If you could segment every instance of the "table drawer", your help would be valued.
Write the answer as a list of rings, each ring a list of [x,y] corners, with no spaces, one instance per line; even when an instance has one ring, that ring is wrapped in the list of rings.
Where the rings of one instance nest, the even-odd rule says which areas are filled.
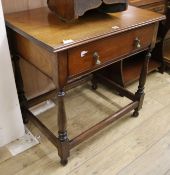
[[[151,4],[143,6],[140,7],[142,8],[154,11],[154,12],[163,13],[165,12],[165,3],[154,3],[156,4]]]
[[[131,5],[145,9],[151,10],[155,12],[164,13],[165,9],[166,0],[129,0],[129,4]]]
[[[114,62],[118,60],[122,56],[135,52],[139,50],[147,47],[151,44],[153,36],[152,36],[154,32],[154,25],[150,25],[136,29],[131,30],[126,32],[102,39],[86,44],[73,48],[68,51],[68,66],[69,76],[73,76],[90,71],[92,71],[96,69],[105,65],[110,62]]]

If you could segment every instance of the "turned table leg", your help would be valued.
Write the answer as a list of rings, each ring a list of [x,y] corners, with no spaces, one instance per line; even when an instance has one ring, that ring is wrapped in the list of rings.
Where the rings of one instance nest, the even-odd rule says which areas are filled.
[[[70,154],[69,141],[67,134],[67,129],[66,131],[67,124],[67,120],[65,111],[64,100],[65,92],[62,90],[61,89],[58,93],[58,127],[59,129],[58,134],[59,144],[58,149],[58,153],[61,159],[61,163],[62,165],[66,165],[68,161],[69,160],[67,160]]]
[[[149,60],[151,56],[151,50],[150,48],[146,55],[143,66],[141,72],[140,76],[138,89],[136,93],[135,94],[136,101],[137,100],[139,101],[139,105],[138,106],[135,110],[132,116],[137,117],[138,117],[139,113],[139,111],[142,107],[145,94],[144,91],[144,87],[146,82],[146,78],[148,69]]]
[[[96,78],[94,73],[91,81],[93,91],[94,89],[95,91],[98,87],[97,83],[97,79]]]
[[[25,124],[28,123],[28,119],[27,115],[26,110],[28,106],[27,105],[27,100],[25,96],[24,87],[22,77],[19,63],[20,57],[17,55],[13,55],[13,57],[12,57],[14,65],[15,79],[17,89],[19,101],[20,103],[21,111],[23,119],[23,121]]]

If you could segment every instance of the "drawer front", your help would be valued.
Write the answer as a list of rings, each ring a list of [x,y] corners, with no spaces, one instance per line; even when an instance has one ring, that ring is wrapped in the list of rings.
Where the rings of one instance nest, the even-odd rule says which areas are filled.
[[[140,28],[129,31],[109,37],[76,47],[68,50],[68,67],[69,77],[72,76],[78,75],[85,72],[92,71],[101,67],[112,63],[120,59],[120,57],[130,54],[144,48],[148,47],[152,42],[152,40],[154,32],[154,24],[146,26]]]
[[[166,0],[129,0],[129,4],[135,6],[145,9],[151,10],[155,12],[162,13],[166,12],[165,11],[165,8]]]
[[[154,3],[156,4],[151,4],[144,6],[140,7],[142,8],[154,11],[155,12],[162,13],[162,15],[165,11],[165,3]]]

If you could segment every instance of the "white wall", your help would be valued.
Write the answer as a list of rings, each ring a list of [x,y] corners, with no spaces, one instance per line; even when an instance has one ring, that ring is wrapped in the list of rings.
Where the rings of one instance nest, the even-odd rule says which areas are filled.
[[[24,128],[23,124],[17,96],[16,87],[14,81],[14,76],[13,74],[11,61],[9,51],[6,34],[4,20],[2,9],[2,5],[0,0],[0,146],[2,146],[24,135]]]
[[[42,7],[47,6],[47,0],[0,0],[2,1],[2,5],[5,13],[9,13],[14,12],[21,11],[29,9]]]

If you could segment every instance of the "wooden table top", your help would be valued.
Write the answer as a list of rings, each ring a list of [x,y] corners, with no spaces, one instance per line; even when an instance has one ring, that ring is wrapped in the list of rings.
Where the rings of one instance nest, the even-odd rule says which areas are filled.
[[[117,13],[109,14],[97,14],[93,12],[85,15],[73,23],[67,23],[63,22],[56,17],[48,8],[42,8],[26,11],[9,14],[5,15],[6,22],[7,26],[11,28],[19,33],[33,42],[38,44],[53,52],[57,52],[63,50],[77,46],[83,43],[85,43],[112,35],[116,34],[120,32],[125,31],[148,24],[165,19],[163,15],[146,10],[141,9],[134,7],[129,6],[127,11]],[[72,42],[64,45],[63,40],[72,40]]]

